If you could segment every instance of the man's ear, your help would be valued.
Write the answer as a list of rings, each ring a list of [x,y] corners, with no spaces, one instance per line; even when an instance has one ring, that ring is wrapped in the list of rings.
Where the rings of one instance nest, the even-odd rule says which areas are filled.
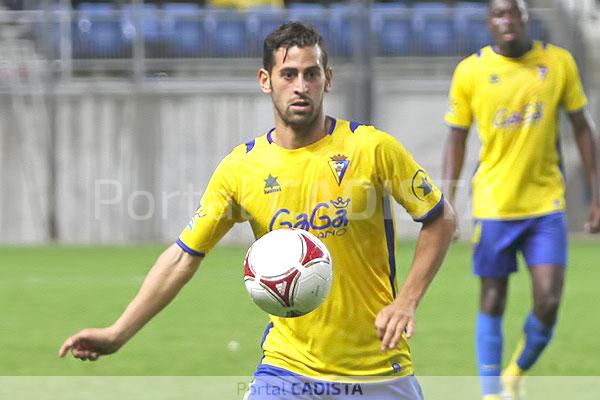
[[[260,88],[263,93],[267,94],[271,93],[271,86],[270,75],[269,73],[266,69],[262,68],[257,73]]]
[[[332,87],[333,71],[331,67],[328,67],[325,72],[325,79],[326,77],[325,86],[325,92],[329,92],[330,91]]]

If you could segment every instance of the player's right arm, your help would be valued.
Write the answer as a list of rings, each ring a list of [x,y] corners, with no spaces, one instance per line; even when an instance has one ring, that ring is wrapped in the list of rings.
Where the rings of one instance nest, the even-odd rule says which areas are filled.
[[[593,125],[584,109],[587,102],[575,60],[570,53],[564,51],[566,85],[561,100],[563,106],[567,112],[572,125],[578,150],[580,154],[586,176],[591,197],[589,217],[584,226],[585,231],[589,233],[596,233],[600,232],[600,187],[598,181],[598,176],[595,150],[596,146],[593,129]]]
[[[443,191],[447,197],[451,204],[453,204],[455,196],[457,184],[462,170],[466,151],[466,142],[468,134],[468,130],[463,128],[451,127],[445,147],[443,165]]]
[[[473,116],[471,105],[473,79],[472,81],[473,56],[460,62],[454,73],[448,97],[448,109],[444,117],[446,124],[451,128],[446,143],[443,158],[443,175],[442,190],[450,204],[454,204],[455,196],[457,185],[463,166],[466,150],[466,143]],[[458,236],[458,230],[455,234],[456,239]]]
[[[185,284],[192,278],[204,256],[236,222],[242,220],[239,211],[239,207],[235,206],[233,198],[235,194],[235,166],[231,161],[231,157],[226,157],[219,165],[213,174],[200,202],[200,206],[175,243],[165,250],[158,258],[146,277],[139,291],[116,322],[111,326],[104,328],[85,329],[70,337],[65,341],[59,351],[59,356],[64,357],[70,349],[74,357],[84,360],[95,360],[100,356],[114,353],[142,328],[148,321],[169,304]]]
[[[137,294],[114,324],[104,328],[93,328],[85,329],[66,339],[59,351],[59,356],[64,357],[70,351],[75,358],[94,361],[100,356],[114,353],[121,347],[161,310],[170,303],[180,290],[193,277],[203,257],[194,256],[186,252],[177,244],[173,244],[160,255],[146,277]]]

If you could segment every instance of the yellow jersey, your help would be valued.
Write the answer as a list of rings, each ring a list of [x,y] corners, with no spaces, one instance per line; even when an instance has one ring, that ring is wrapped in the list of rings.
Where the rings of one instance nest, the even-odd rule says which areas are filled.
[[[315,143],[293,150],[282,148],[272,141],[270,132],[236,148],[224,158],[214,173],[202,197],[199,209],[178,239],[178,244],[186,251],[199,255],[206,254],[235,222],[249,221],[257,239],[271,230],[294,227],[310,231],[324,242],[332,255],[334,276],[330,295],[320,307],[306,315],[294,318],[269,317],[271,321],[263,341],[264,363],[307,376],[403,376],[413,373],[407,341],[404,337],[396,349],[382,353],[374,323],[377,313],[394,299],[396,292],[396,273],[394,247],[394,225],[390,200],[392,196],[417,221],[422,221],[440,212],[443,208],[442,194],[403,146],[391,136],[372,127],[328,117],[329,125],[328,133]]]
[[[559,108],[563,108],[568,112],[574,112],[585,106],[587,102],[573,57],[565,49],[535,41],[530,51],[519,58],[509,58],[496,53],[490,45],[460,62],[455,71],[449,95],[449,108],[445,116],[446,123],[453,127],[469,129],[474,119],[477,124],[482,145],[479,157],[479,164],[472,181],[473,217],[483,219],[519,219],[546,214],[565,209],[564,182],[561,167],[558,121]]]

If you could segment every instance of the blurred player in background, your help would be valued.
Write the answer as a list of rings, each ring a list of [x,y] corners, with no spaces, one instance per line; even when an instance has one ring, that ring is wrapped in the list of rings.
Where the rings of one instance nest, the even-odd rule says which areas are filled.
[[[532,279],[533,307],[524,324],[522,339],[502,377],[506,394],[517,398],[520,376],[534,364],[552,337],[560,301],[567,258],[567,225],[565,215],[565,188],[560,157],[558,123],[558,112],[561,107],[568,113],[591,192],[591,208],[585,228],[586,232],[598,232],[600,225],[600,203],[593,134],[584,107],[587,102],[573,57],[565,49],[528,39],[526,23],[528,18],[525,2],[518,0],[491,0],[489,4],[488,23],[496,45],[483,48],[457,65],[449,95],[449,109],[444,119],[451,128],[445,152],[445,192],[452,202],[464,159],[466,138],[473,121],[477,122],[482,145],[478,169],[472,180],[474,231],[474,273],[481,278],[480,307],[476,327],[476,345],[478,366],[484,398],[498,398],[501,391],[500,378],[503,342],[502,325],[509,274],[517,270],[516,252],[522,252]]]
[[[264,353],[247,398],[254,400],[266,398],[286,399],[311,398],[314,393],[306,393],[299,377],[321,377],[325,394],[342,397],[353,394],[373,400],[422,398],[421,390],[414,376],[407,340],[414,330],[416,308],[442,262],[455,228],[454,212],[425,172],[397,140],[373,127],[326,116],[323,111],[323,95],[331,88],[332,72],[321,37],[314,28],[298,23],[288,23],[275,30],[265,39],[263,65],[257,76],[261,90],[271,96],[276,126],[266,134],[235,148],[217,167],[201,200],[200,207],[177,241],[160,256],[136,296],[119,319],[109,328],[83,330],[66,340],[58,353],[63,357],[70,349],[74,357],[90,360],[115,352],[170,301],[193,275],[204,256],[236,222],[249,221],[257,238],[277,228],[296,227],[309,230],[323,240],[331,253],[334,265],[333,287],[327,300],[316,310],[304,316],[293,318],[271,317],[262,344]],[[394,247],[395,236],[390,200],[392,196],[422,225],[412,264],[403,285],[397,290]],[[334,376],[382,376],[385,383],[365,385],[365,389],[333,383]],[[282,383],[295,382],[301,386],[280,387],[275,379],[283,376]]]

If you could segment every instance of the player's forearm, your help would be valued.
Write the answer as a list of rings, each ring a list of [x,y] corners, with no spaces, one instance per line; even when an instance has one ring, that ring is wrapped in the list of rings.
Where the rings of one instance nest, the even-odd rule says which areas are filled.
[[[466,150],[466,143],[467,131],[460,131],[456,129],[452,129],[448,138],[444,152],[443,169],[443,191],[446,195],[451,203],[453,203],[455,195],[457,183],[461,173],[464,161]]]
[[[572,125],[575,138],[590,189],[592,197],[592,203],[598,205],[600,201],[600,190],[598,181],[598,177],[596,155],[596,145],[593,132],[592,125],[585,110],[580,110],[567,114],[570,120]]]
[[[443,214],[439,216],[434,220],[424,224],[419,235],[416,246],[414,258],[409,272],[398,294],[398,298],[413,303],[416,307],[425,293],[440,267],[446,254],[454,232],[456,228],[456,221],[454,211],[448,201],[445,201]]]
[[[137,294],[120,317],[111,327],[114,332],[116,342],[121,346],[125,343],[153,317],[171,302],[184,285],[192,278],[200,262],[200,258],[192,256],[182,251],[178,245],[174,244],[161,254],[145,279]]]
[[[592,201],[596,203],[600,202],[600,190],[598,180],[596,150],[596,144],[590,126],[586,124],[580,131],[576,133],[576,141],[582,161],[592,196]]]

